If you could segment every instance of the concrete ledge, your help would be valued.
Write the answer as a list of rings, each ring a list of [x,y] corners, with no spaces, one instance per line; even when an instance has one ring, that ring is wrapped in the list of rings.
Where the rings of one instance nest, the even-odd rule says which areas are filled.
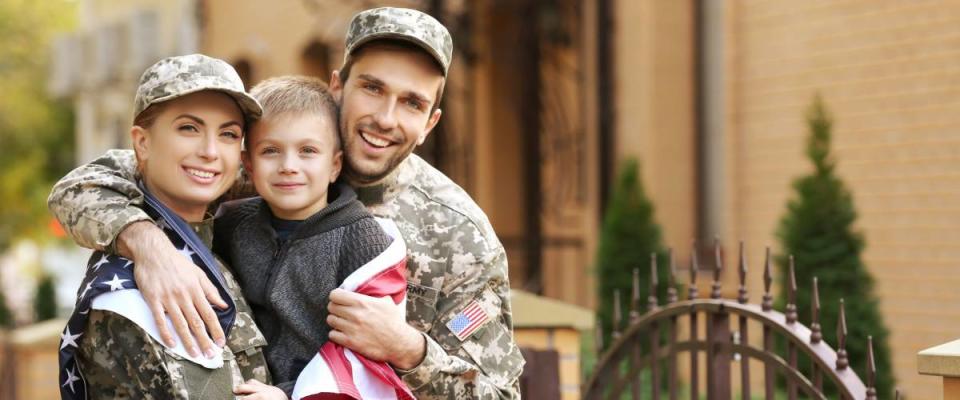
[[[536,295],[517,289],[511,289],[511,300],[513,315],[513,324],[515,329],[522,328],[572,328],[578,330],[589,330],[595,327],[594,311],[557,300]]]
[[[923,350],[918,353],[918,373],[926,375],[933,375],[947,377],[960,377],[960,340],[957,340],[947,343]]]

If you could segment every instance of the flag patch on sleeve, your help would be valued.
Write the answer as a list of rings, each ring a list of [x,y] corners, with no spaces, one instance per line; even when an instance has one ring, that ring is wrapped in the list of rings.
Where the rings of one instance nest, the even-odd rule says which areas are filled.
[[[476,300],[472,300],[467,307],[453,317],[446,325],[451,332],[461,341],[463,341],[489,321],[489,317]]]

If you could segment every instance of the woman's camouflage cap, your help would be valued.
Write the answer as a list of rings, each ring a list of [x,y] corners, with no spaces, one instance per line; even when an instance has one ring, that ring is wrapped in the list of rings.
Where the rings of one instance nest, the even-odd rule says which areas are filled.
[[[232,97],[248,120],[258,119],[262,113],[262,108],[258,101],[246,93],[243,82],[233,67],[225,61],[200,54],[168,57],[155,63],[144,72],[140,79],[135,98],[134,118],[151,105],[167,101],[193,93],[205,90],[213,90],[222,92]]]
[[[415,44],[422,48],[434,58],[442,68],[445,77],[452,59],[453,43],[449,32],[442,24],[431,16],[420,11],[406,8],[382,7],[363,11],[355,15],[350,23],[345,42],[345,64],[349,58],[352,52],[364,44],[379,39],[394,39],[407,41]]]

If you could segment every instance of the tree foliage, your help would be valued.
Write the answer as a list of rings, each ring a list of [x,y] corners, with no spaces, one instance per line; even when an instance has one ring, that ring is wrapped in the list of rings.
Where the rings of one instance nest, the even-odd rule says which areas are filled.
[[[0,2],[0,55],[0,88],[4,89],[0,101],[0,142],[3,155],[0,159],[0,197],[5,203],[0,209],[0,252],[6,249],[16,237],[34,236],[45,231],[49,217],[44,202],[53,182],[66,173],[73,164],[73,118],[69,105],[49,99],[46,88],[50,66],[50,44],[54,35],[71,27],[75,16],[75,3],[62,0],[52,1],[6,0]]]
[[[6,302],[6,298],[3,290],[0,290],[0,328],[13,328],[14,324],[14,317],[12,313]]]
[[[878,301],[873,292],[873,281],[861,259],[861,253],[865,244],[864,236],[853,227],[857,217],[852,196],[835,171],[836,164],[832,157],[830,148],[832,121],[821,98],[817,95],[808,112],[807,123],[810,133],[806,147],[806,154],[815,168],[811,174],[798,178],[793,182],[794,196],[787,205],[787,213],[781,219],[777,233],[783,252],[776,258],[782,272],[788,271],[788,255],[794,255],[797,284],[797,306],[802,321],[809,321],[811,313],[812,279],[817,276],[822,308],[820,321],[825,339],[834,347],[837,343],[837,329],[840,299],[845,298],[845,312],[848,330],[847,349],[851,365],[865,381],[867,356],[867,336],[873,336],[876,360],[878,393],[882,399],[892,399],[894,384],[887,341],[888,333],[879,310]],[[787,273],[781,273],[781,288],[788,288]],[[786,289],[781,291],[778,304],[786,304]]]
[[[57,307],[54,278],[50,274],[46,274],[38,280],[34,301],[34,308],[35,322],[39,322],[51,319],[56,318],[57,314]]]
[[[665,298],[667,275],[669,271],[668,262],[661,237],[661,229],[654,219],[654,207],[646,195],[641,182],[638,161],[628,159],[622,166],[603,221],[597,259],[598,287],[599,304],[597,308],[598,318],[603,326],[605,346],[609,346],[613,323],[613,302],[615,291],[619,291],[621,295],[622,314],[625,319],[630,306],[633,276],[633,269],[639,268],[641,306],[646,307],[650,278],[650,257],[653,252],[658,255],[658,294],[661,304]]]

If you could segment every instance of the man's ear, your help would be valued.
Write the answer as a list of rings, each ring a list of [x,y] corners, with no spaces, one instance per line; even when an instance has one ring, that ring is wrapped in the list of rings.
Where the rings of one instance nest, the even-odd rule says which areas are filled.
[[[150,135],[148,131],[140,126],[135,125],[130,129],[131,140],[135,153],[138,164],[138,168],[141,168],[149,158],[150,142]]]
[[[328,89],[331,94],[334,98],[339,99],[343,88],[343,83],[340,78],[339,70],[333,70],[331,73],[330,83],[329,81]]]
[[[331,169],[330,182],[332,183],[336,181],[342,169],[343,151],[338,149],[334,154],[332,160],[333,164]]]
[[[440,119],[442,114],[442,110],[438,108],[432,113],[427,122],[426,128],[417,141],[417,146],[422,145],[434,127],[436,126]]]

